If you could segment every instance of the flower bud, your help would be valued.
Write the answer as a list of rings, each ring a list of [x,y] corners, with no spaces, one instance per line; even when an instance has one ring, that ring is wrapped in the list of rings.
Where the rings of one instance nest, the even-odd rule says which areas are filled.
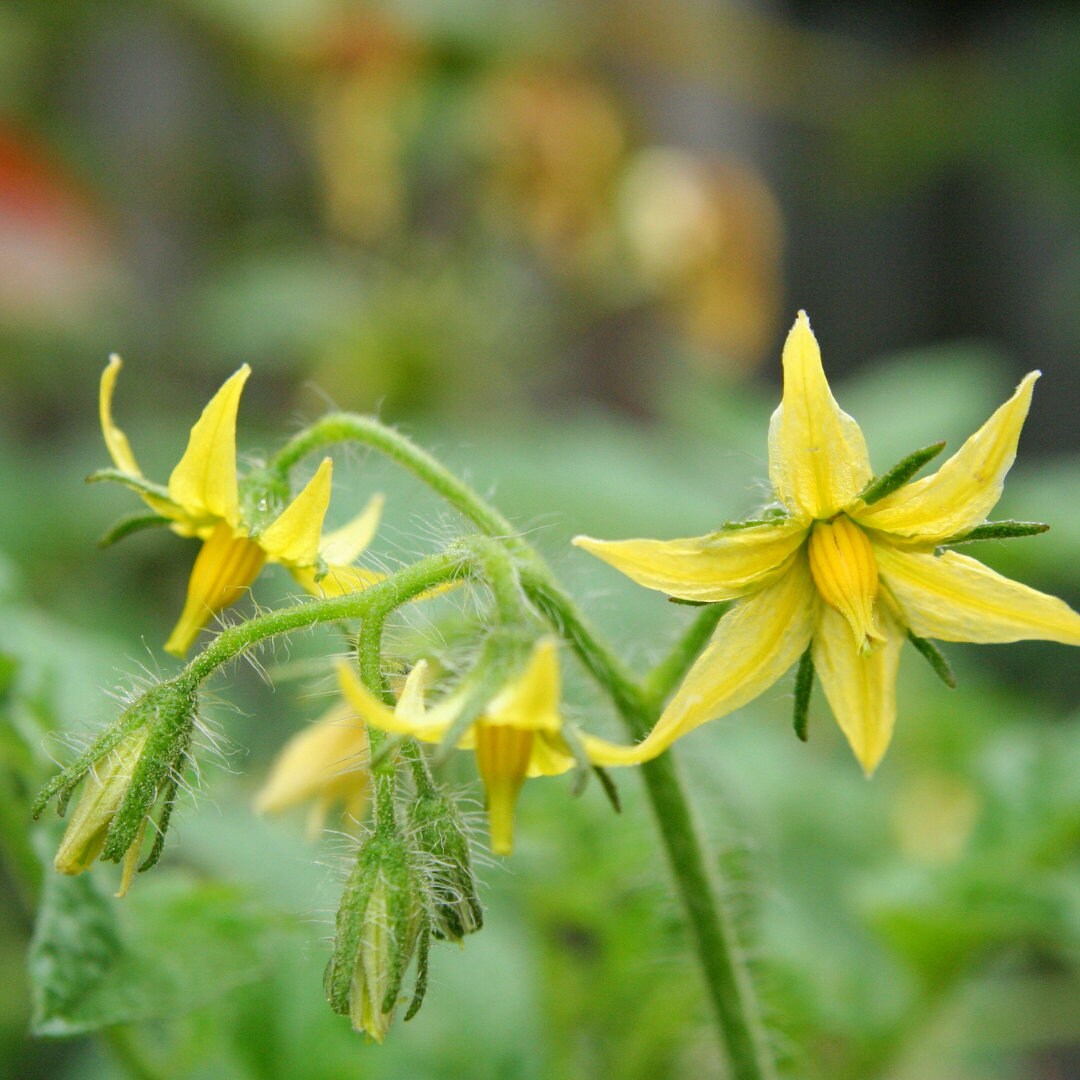
[[[478,896],[477,881],[473,871],[467,832],[456,805],[441,793],[419,797],[410,810],[410,823],[415,844],[427,861],[435,936],[460,942],[464,936],[483,928],[483,912]]]
[[[350,1016],[353,1029],[381,1043],[388,1032],[400,996],[404,975],[419,947],[414,1000],[406,1019],[418,1009],[426,982],[426,949],[429,932],[423,879],[402,839],[376,835],[361,847],[355,867],[347,883],[338,912],[334,949],[324,980],[330,1007],[338,1014]]]
[[[180,780],[188,759],[195,720],[196,694],[187,681],[174,680],[156,685],[136,700],[113,725],[106,729],[84,753],[40,792],[33,809],[35,819],[54,796],[61,817],[76,787],[85,779],[85,786],[60,843],[53,865],[59,872],[72,875],[83,873],[98,858],[123,864],[120,897],[126,893],[136,871],[150,868],[160,855]],[[149,854],[140,865],[142,846],[156,807],[160,807],[153,825],[156,834]]]

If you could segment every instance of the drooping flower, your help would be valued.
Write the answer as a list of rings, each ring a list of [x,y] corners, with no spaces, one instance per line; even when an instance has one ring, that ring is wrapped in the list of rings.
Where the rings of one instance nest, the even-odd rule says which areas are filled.
[[[116,468],[96,474],[95,478],[117,480],[136,490],[158,518],[180,536],[199,538],[203,543],[193,567],[184,609],[164,649],[182,657],[211,618],[241,597],[266,563],[282,563],[307,590],[324,595],[337,595],[371,585],[380,575],[351,565],[371,539],[381,511],[381,497],[376,496],[359,516],[341,529],[322,538],[322,528],[330,497],[332,461],[326,457],[305,487],[291,500],[265,475],[242,491],[236,465],[236,420],[241,392],[251,370],[246,364],[236,371],[212,398],[191,431],[187,447],[164,488],[144,478],[125,435],[112,419],[112,397],[122,361],[114,355],[102,375],[100,387],[100,417],[105,442]]]
[[[730,713],[765,691],[805,654],[820,677],[830,707],[865,772],[873,773],[890,743],[895,719],[895,682],[901,645],[908,637],[923,651],[938,655],[928,639],[990,643],[1035,639],[1080,645],[1080,616],[1062,601],[1008,579],[947,546],[979,536],[1042,531],[1040,526],[986,523],[1011,466],[1038,372],[1027,374],[1009,400],[932,476],[907,482],[942,446],[929,447],[875,481],[861,429],[835,402],[822,368],[819,348],[805,313],[800,312],[783,351],[784,393],[769,430],[769,473],[779,507],[771,517],[731,525],[703,537],[666,541],[639,539],[611,542],[577,536],[575,543],[645,586],[691,602],[735,602],[650,733],[627,757],[647,761],[702,723]]]
[[[369,795],[369,777],[367,767],[369,752],[367,728],[349,705],[338,705],[288,741],[277,757],[267,781],[255,798],[255,809],[261,813],[278,813],[304,803],[311,803],[308,821],[308,835],[312,840],[321,833],[334,809],[340,805],[346,828],[362,819]]]
[[[560,681],[556,644],[552,638],[540,639],[523,669],[503,686],[458,740],[457,748],[474,750],[478,768],[485,787],[492,849],[505,856],[512,852],[513,822],[517,797],[526,778],[561,774],[574,767],[578,760],[568,745],[559,709]],[[411,670],[395,707],[391,709],[367,689],[349,664],[338,666],[342,690],[354,709],[370,724],[385,731],[412,736],[426,742],[443,742],[463,710],[468,696],[454,693],[428,710],[424,703],[424,683],[427,676],[427,661],[421,661]],[[623,764],[626,749],[592,736],[579,735],[581,751],[593,765]]]

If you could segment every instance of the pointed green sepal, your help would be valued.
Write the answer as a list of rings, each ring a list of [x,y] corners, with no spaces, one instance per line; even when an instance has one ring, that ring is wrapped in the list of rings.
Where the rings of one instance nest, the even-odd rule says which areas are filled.
[[[111,482],[116,482],[142,495],[148,495],[156,499],[160,499],[171,505],[175,505],[174,501],[170,496],[167,488],[136,475],[117,469],[108,468],[95,471],[86,477],[86,483]]]
[[[621,814],[621,801],[617,787],[608,770],[598,765],[593,765],[592,769],[598,780],[615,813]]]
[[[982,540],[1001,539],[1011,539],[1041,534],[1049,530],[1050,526],[1044,523],[1009,520],[986,522],[967,533],[944,542],[949,546]]]
[[[679,605],[695,607],[706,607],[718,602],[716,601],[704,601],[685,599],[680,597],[668,596],[668,602]]]
[[[807,647],[800,660],[795,681],[795,695],[793,725],[796,736],[803,742],[808,741],[808,727],[809,707],[814,682],[815,672],[811,648]]]
[[[403,1018],[403,1022],[408,1022],[418,1013],[426,995],[428,984],[429,959],[431,932],[426,921],[421,930],[417,947],[416,972],[412,997],[410,1004]]]
[[[870,482],[859,496],[866,505],[871,505],[903,486],[929,462],[939,455],[945,447],[945,441],[940,441],[916,451],[906,457],[886,473]]]
[[[101,536],[97,542],[98,548],[106,548],[134,533],[151,528],[170,525],[170,520],[162,515],[154,514],[135,514],[124,518],[117,522]]]
[[[927,661],[935,673],[948,688],[955,689],[957,684],[955,676],[947,659],[938,647],[930,640],[919,637],[909,630],[907,635],[909,640]]]

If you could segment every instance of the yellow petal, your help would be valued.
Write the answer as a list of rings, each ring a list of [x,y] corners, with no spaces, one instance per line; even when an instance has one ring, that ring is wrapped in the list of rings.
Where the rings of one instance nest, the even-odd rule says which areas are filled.
[[[100,418],[105,444],[117,469],[136,476],[142,475],[125,434],[112,420],[112,402],[116,381],[122,366],[122,361],[118,355],[112,354],[100,380],[99,405]]]
[[[723,620],[648,737],[617,760],[607,760],[593,739],[586,739],[586,748],[599,764],[629,764],[652,759],[675,741],[704,722],[724,716],[752,700],[767,689],[797,661],[810,642],[819,603],[804,556],[798,556],[789,570],[777,581],[739,603]]]
[[[936,556],[898,550],[890,545],[878,544],[876,550],[882,580],[895,598],[910,629],[918,636],[949,641],[1001,643],[1033,639],[1080,645],[1080,616],[1061,600],[1004,577],[974,559],[951,550]]]
[[[180,657],[186,654],[202,629],[216,613],[236,602],[256,578],[266,559],[261,548],[246,537],[234,535],[232,529],[224,522],[220,522],[208,539],[204,541],[193,567],[184,608],[181,616],[164,647],[167,652]]]
[[[168,487],[170,497],[194,519],[217,518],[225,521],[235,528],[239,526],[239,512],[236,461],[236,420],[240,396],[251,369],[245,364],[227,380],[203,410],[201,417],[192,428],[185,453],[171,474]]]
[[[1000,497],[1005,477],[1015,458],[1018,440],[1029,409],[1034,384],[1040,373],[1032,372],[1026,376],[1010,399],[994,413],[936,473],[906,485],[869,507],[860,508],[858,504],[850,510],[853,517],[865,526],[919,541],[935,543],[966,532],[983,522]]]
[[[309,482],[273,523],[259,535],[258,542],[270,560],[294,567],[314,566],[318,558],[322,527],[329,504],[332,480],[332,459],[325,458]]]
[[[830,708],[868,777],[875,770],[891,740],[896,714],[895,687],[900,651],[906,636],[885,603],[878,605],[878,621],[883,643],[869,654],[858,647],[843,616],[829,605],[822,605],[813,645],[813,660]]]
[[[383,495],[377,493],[369,501],[364,510],[346,525],[325,535],[320,546],[320,554],[326,563],[346,566],[353,563],[370,544],[376,532],[381,516],[385,500]]]
[[[407,678],[397,708],[390,708],[366,687],[351,664],[340,662],[337,667],[340,686],[345,698],[360,717],[368,724],[391,733],[408,735],[430,742],[439,742],[446,733],[454,718],[437,708],[426,712],[423,708],[422,687],[427,666],[423,661],[415,666]]]
[[[584,536],[574,537],[573,543],[608,563],[642,585],[682,599],[711,602],[733,599],[761,587],[773,576],[782,573],[784,562],[802,543],[806,534],[806,521],[787,517],[776,523],[726,530],[696,538],[665,541],[642,539],[619,541],[603,541]]]
[[[510,726],[523,730],[558,732],[562,726],[559,712],[560,678],[556,642],[551,638],[542,638],[536,645],[524,670],[507,684],[491,701],[485,710],[484,720],[490,725]]]
[[[771,419],[769,434],[769,475],[777,497],[794,514],[826,519],[845,507],[872,478],[865,441],[857,423],[837,406],[823,371],[820,352],[805,312],[800,311],[783,350],[784,387],[782,403]]]

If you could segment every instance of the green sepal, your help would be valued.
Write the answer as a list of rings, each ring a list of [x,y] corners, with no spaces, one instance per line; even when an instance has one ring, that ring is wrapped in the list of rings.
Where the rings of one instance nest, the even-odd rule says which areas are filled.
[[[427,892],[411,858],[402,844],[400,863],[396,859],[384,868],[388,892],[387,907],[391,937],[389,983],[380,1008],[385,1013],[392,1012],[399,998],[408,966],[416,950],[419,937],[428,920],[421,897]]]
[[[729,532],[767,525],[776,525],[780,521],[789,516],[788,511],[780,506],[772,506],[762,511],[760,517],[724,522],[716,532]]]
[[[563,723],[561,731],[561,736],[566,747],[575,761],[575,776],[571,788],[572,797],[579,797],[585,790],[592,766],[579,734],[575,727],[568,723]]]
[[[425,998],[428,985],[429,957],[431,936],[429,925],[425,922],[421,929],[417,947],[417,965],[412,998],[409,1006],[403,1018],[404,1023],[410,1021],[419,1011]]]
[[[984,522],[969,532],[945,542],[949,546],[982,540],[999,539],[1011,539],[1041,534],[1049,530],[1050,526],[1044,523],[1009,520]]]
[[[908,639],[927,661],[935,673],[948,688],[955,689],[957,684],[955,675],[946,657],[932,641],[918,636],[909,630],[907,635]]]
[[[603,791],[616,814],[621,814],[622,809],[620,797],[615,783],[608,770],[598,765],[593,765],[592,770],[599,782]]]
[[[351,989],[363,927],[364,915],[379,875],[383,839],[373,837],[360,847],[355,864],[344,889],[337,913],[333,952],[324,975],[324,987],[331,1010],[340,1015],[349,1015]]]
[[[139,476],[114,468],[99,469],[86,477],[86,483],[109,482],[116,482],[142,495],[148,495],[174,505],[174,501],[170,496],[167,488]]]
[[[129,734],[144,724],[146,718],[133,713],[133,706],[116,721],[99,734],[89,747],[61,772],[45,784],[36,797],[31,809],[32,819],[37,820],[49,802],[55,797],[58,816],[64,816],[72,795],[89,770],[109,753]]]
[[[693,600],[672,596],[667,596],[668,602],[679,605],[697,607],[705,607],[722,601],[707,601]]]
[[[807,647],[800,659],[795,682],[795,695],[793,725],[796,736],[803,742],[808,742],[808,730],[809,708],[815,676],[815,669],[812,656],[812,647]]]
[[[118,521],[103,534],[96,543],[99,548],[106,548],[134,533],[152,528],[170,525],[170,519],[158,514],[149,514],[133,514]]]
[[[945,441],[941,441],[918,450],[907,456],[885,474],[871,481],[859,496],[866,505],[871,505],[903,486],[929,462],[939,455],[945,447]]]
[[[483,911],[478,894],[478,886],[472,866],[471,854],[466,828],[454,802],[443,793],[418,796],[409,811],[409,830],[416,848],[428,863],[429,901],[435,923],[433,930],[436,937],[460,942],[468,934],[478,931],[483,925]]]

